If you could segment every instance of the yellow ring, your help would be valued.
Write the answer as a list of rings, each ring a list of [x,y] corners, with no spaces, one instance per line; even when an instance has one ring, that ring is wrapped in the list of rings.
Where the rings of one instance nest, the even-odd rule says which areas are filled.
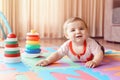
[[[40,44],[40,42],[38,41],[28,41],[30,40],[26,41],[26,44]]]

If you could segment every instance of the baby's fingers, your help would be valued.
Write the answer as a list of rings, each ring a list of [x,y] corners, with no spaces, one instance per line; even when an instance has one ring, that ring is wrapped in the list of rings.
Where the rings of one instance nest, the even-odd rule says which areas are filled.
[[[43,61],[40,65],[40,66],[44,66],[48,65],[47,61]]]
[[[90,61],[86,63],[85,66],[89,68],[93,68],[97,65],[92,61]]]
[[[36,66],[39,66],[43,63],[41,61],[37,63]]]
[[[48,65],[48,61],[46,60],[41,60],[43,61],[39,61],[36,65],[37,66],[44,66]]]

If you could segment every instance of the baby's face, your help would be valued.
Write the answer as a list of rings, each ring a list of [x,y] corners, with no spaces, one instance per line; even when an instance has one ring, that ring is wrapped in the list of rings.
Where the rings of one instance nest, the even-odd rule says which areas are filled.
[[[88,32],[86,27],[84,23],[81,21],[77,21],[67,24],[66,35],[67,38],[75,42],[79,42],[77,43],[82,42],[87,38],[88,35]]]

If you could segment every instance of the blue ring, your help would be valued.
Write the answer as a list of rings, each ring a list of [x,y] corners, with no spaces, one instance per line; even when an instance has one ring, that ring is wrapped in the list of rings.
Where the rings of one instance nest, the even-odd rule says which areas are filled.
[[[33,50],[29,49],[25,49],[25,52],[32,54],[40,53],[41,51],[41,49],[35,49]]]

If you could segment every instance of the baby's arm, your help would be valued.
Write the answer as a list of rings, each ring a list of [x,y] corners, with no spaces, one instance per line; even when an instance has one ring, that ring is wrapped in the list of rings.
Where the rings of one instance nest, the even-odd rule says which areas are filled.
[[[41,60],[35,65],[38,66],[46,66],[57,61],[63,57],[59,54],[57,53],[59,52],[56,52],[54,53],[47,58],[43,60]]]
[[[93,60],[86,62],[85,66],[89,68],[93,68],[97,66],[102,62],[104,55],[102,52],[101,53],[95,54]]]

